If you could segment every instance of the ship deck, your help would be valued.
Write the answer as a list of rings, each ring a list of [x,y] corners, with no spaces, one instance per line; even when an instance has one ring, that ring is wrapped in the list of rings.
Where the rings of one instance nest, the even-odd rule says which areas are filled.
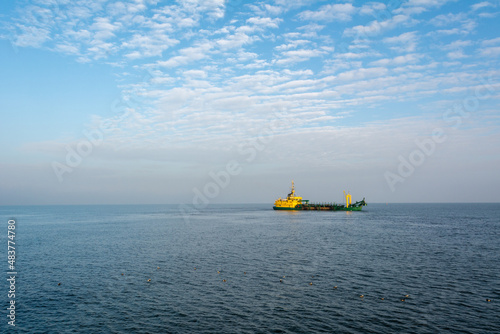
[[[361,210],[362,206],[351,206],[347,207],[344,205],[332,203],[308,203],[306,204],[302,204],[299,209],[300,210],[311,210],[332,211],[356,211]]]

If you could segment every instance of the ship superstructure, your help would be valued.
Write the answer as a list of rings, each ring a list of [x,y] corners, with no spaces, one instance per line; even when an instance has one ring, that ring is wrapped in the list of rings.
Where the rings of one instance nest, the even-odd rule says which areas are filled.
[[[281,197],[275,201],[273,209],[278,210],[300,210],[301,206],[308,203],[308,200],[303,200],[302,197],[298,196],[295,195],[294,181],[292,181],[292,183],[291,192],[288,194],[286,199],[282,199]]]

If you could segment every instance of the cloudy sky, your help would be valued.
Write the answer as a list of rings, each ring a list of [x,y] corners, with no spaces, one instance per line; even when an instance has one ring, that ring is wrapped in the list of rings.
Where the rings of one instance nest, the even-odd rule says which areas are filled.
[[[355,201],[365,196],[368,202],[436,202],[500,201],[500,67],[500,1],[428,0],[361,1],[287,0],[245,1],[241,0],[101,1],[37,0],[0,3],[0,68],[1,154],[0,204],[73,204],[184,203],[201,206],[205,203],[269,203],[287,193],[293,178],[298,194],[313,201],[342,201],[342,190],[350,191]]]

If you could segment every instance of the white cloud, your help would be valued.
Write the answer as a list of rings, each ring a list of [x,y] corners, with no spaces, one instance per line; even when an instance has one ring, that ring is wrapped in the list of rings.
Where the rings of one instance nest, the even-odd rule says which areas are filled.
[[[444,51],[445,50],[451,50],[451,51],[447,53],[447,57],[453,60],[465,58],[468,56],[464,53],[464,48],[473,45],[472,41],[468,40],[457,40],[442,47]]]
[[[280,6],[285,9],[284,10],[288,11],[288,10],[300,8],[305,6],[313,4],[318,1],[314,0],[297,0],[293,1],[287,0],[274,0],[275,4]]]
[[[299,14],[299,18],[303,20],[322,21],[349,21],[352,19],[352,15],[356,13],[357,9],[353,5],[349,3],[345,3],[343,4],[331,4],[325,5],[321,7],[316,11],[305,11]]]
[[[267,4],[264,5],[264,6],[267,13],[273,15],[278,15],[282,13],[283,12],[283,8],[280,6],[274,6]]]
[[[482,8],[489,7],[494,7],[495,5],[487,1],[485,1],[471,5],[471,9],[474,11],[476,11]]]
[[[61,44],[57,44],[56,46],[55,44],[55,50],[56,52],[60,52],[66,54],[78,55],[80,53],[78,47],[74,45]]]
[[[447,57],[453,60],[458,59],[466,58],[468,56],[466,55],[465,55],[463,50],[455,50],[457,51],[452,51],[448,53],[447,52]]]
[[[467,19],[460,22],[460,28],[443,29],[432,31],[427,34],[429,36],[435,36],[439,37],[441,35],[445,36],[448,35],[453,35],[458,34],[463,35],[467,35],[474,32],[478,24],[476,21],[471,19]]]
[[[380,13],[386,14],[388,10],[386,4],[381,2],[370,2],[366,4],[363,4],[359,11],[360,14],[364,15],[368,15],[375,16],[380,15]]]
[[[146,57],[161,56],[163,51],[179,43],[178,40],[169,38],[167,35],[159,34],[144,35],[138,34],[134,34],[131,39],[128,40],[122,44],[123,49],[124,48],[135,50],[129,53],[124,56],[131,59],[134,59]]]
[[[117,47],[113,44],[112,43],[104,42],[100,40],[94,40],[90,43],[90,47],[87,50],[92,57],[97,60],[99,59],[106,58],[111,54],[116,52],[117,51]]]
[[[450,1],[451,0],[410,0],[404,5],[409,6],[415,6],[432,7],[441,6]]]
[[[209,54],[213,47],[213,42],[203,42],[202,44],[192,47],[188,47],[180,50],[179,53],[182,55],[172,57],[168,60],[164,61],[158,61],[157,64],[162,67],[175,67],[184,65],[207,58]]]
[[[449,2],[457,1],[455,0],[410,0],[403,4],[403,6],[408,7],[412,7],[423,8],[427,9],[435,7],[440,7]]]
[[[113,37],[116,37],[115,33],[123,26],[120,22],[111,23],[109,18],[103,17],[98,17],[94,19],[94,23],[91,25],[89,29],[95,31],[94,35],[94,39],[99,40],[104,40],[109,39]]]
[[[371,62],[370,65],[373,66],[398,66],[406,64],[416,63],[420,61],[420,58],[422,58],[422,55],[418,54],[406,54],[408,55],[393,57],[395,58],[386,58]]]
[[[397,36],[384,38],[382,42],[393,45],[395,45],[390,48],[399,52],[414,52],[417,46],[417,42],[419,38],[414,30],[413,32],[408,32]]]
[[[363,68],[345,72],[341,73],[336,77],[340,81],[351,81],[364,80],[368,78],[371,78],[385,76],[388,72],[387,68],[381,67],[375,67],[371,68]]]
[[[183,0],[185,1],[180,1],[175,4],[166,5],[157,11],[161,13],[168,19],[171,18],[174,22],[178,22],[180,19],[191,18],[195,22],[199,22],[206,15],[207,18],[214,21],[224,17],[224,11],[225,7],[224,0]]]
[[[500,12],[496,11],[498,12],[482,12],[478,14],[478,17],[483,18],[490,18],[488,19],[494,18],[500,15]]]
[[[500,56],[500,46],[494,46],[496,47],[491,47],[483,48],[479,50],[481,56],[495,58]]]
[[[300,50],[295,50],[285,51],[281,53],[282,58],[277,60],[276,63],[278,65],[282,65],[301,62],[309,60],[311,58],[320,57],[326,54],[326,52],[321,50],[315,49],[302,49]]]
[[[461,30],[457,28],[452,28],[454,29],[445,29],[433,31],[428,34],[428,36],[434,36],[445,35],[443,36],[459,34],[461,33]]]
[[[450,29],[442,29],[429,33],[429,35],[444,35],[461,34],[465,35],[474,32],[474,31],[478,24],[475,19],[468,18],[467,13],[458,13],[456,14],[450,13],[446,14],[442,14],[438,15],[429,21],[433,25],[437,27],[450,27]]]
[[[457,0],[410,0],[405,2],[398,8],[394,10],[394,13],[401,14],[410,15],[417,15],[435,8],[438,8],[449,2],[453,2]]]
[[[309,44],[313,43],[312,42],[308,40],[294,40],[287,44],[283,44],[275,47],[276,50],[281,51],[292,49],[296,49],[297,47],[302,46]]]
[[[448,13],[446,14],[442,14],[438,15],[429,21],[429,23],[438,27],[442,27],[447,26],[451,24],[459,22],[464,21],[467,17],[465,13],[460,13],[456,14],[452,13]]]
[[[452,50],[461,49],[465,47],[470,46],[473,44],[471,40],[457,40],[453,42],[448,44],[443,47],[446,50]]]
[[[235,34],[229,35],[227,37],[219,39],[216,42],[220,49],[224,50],[233,49],[239,48],[246,44],[249,44],[256,40],[258,40],[258,37],[252,36],[250,36],[242,32],[236,32]]]
[[[146,10],[147,8],[143,1],[127,2],[118,1],[113,3],[112,3],[107,6],[107,11],[110,15],[115,16],[122,16],[124,15],[137,13]]]
[[[325,25],[320,25],[316,23],[313,23],[303,26],[297,28],[297,30],[303,30],[307,33],[309,34],[313,33],[315,37],[316,35],[316,33],[324,29],[325,27]]]
[[[416,24],[417,21],[406,15],[396,15],[384,21],[379,21],[375,20],[371,22],[367,25],[358,25],[351,28],[346,28],[344,31],[344,36],[353,36],[357,38],[365,38],[363,37],[378,35],[385,31],[390,30],[402,25],[410,26]]]
[[[246,22],[250,24],[267,28],[279,28],[279,23],[283,20],[279,18],[275,18],[273,19],[268,17],[264,18],[258,17],[253,17],[246,20]]]
[[[63,36],[65,37],[61,38],[69,43],[74,43],[74,41],[77,41],[83,43],[87,43],[91,40],[92,36],[92,34],[89,30],[85,29],[83,29],[76,31],[68,29],[69,30],[63,31]]]
[[[19,24],[18,23],[17,27],[19,31],[15,38],[13,42],[15,46],[22,47],[41,47],[45,42],[50,40],[50,30],[43,28],[39,28],[32,26],[27,26]]]
[[[187,70],[189,71],[184,71],[183,74],[185,77],[194,78],[203,79],[207,78],[207,74],[205,71],[201,70]]]
[[[483,40],[481,43],[482,46],[484,46],[499,45],[500,43],[500,37],[496,38],[487,40]]]

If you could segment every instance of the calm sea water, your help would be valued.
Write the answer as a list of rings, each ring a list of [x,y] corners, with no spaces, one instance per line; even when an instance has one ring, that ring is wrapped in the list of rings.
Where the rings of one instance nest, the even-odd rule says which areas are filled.
[[[232,205],[211,207],[201,212],[189,214],[187,222],[176,206],[62,206],[0,207],[2,225],[3,273],[7,273],[7,219],[16,218],[16,267],[18,274],[16,285],[16,331],[22,333],[402,333],[500,333],[500,204],[371,204],[359,212],[274,212],[269,205]],[[2,313],[1,332],[11,331],[6,315],[8,285],[4,278],[1,287]]]

